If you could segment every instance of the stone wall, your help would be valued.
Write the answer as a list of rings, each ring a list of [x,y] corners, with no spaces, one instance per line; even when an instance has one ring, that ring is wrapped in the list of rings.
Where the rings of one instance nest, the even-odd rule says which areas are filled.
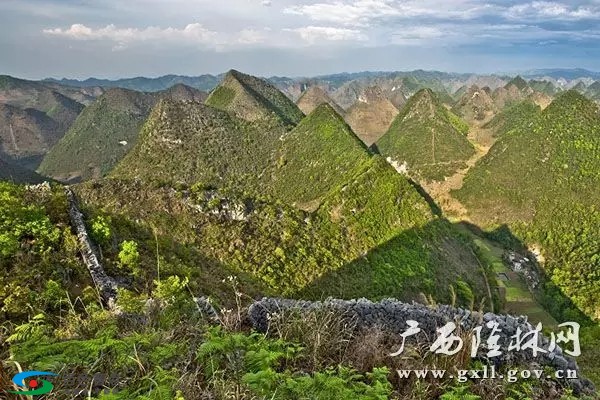
[[[108,276],[100,262],[95,245],[89,236],[84,221],[83,216],[78,207],[73,191],[69,188],[65,188],[69,209],[69,214],[72,226],[77,236],[83,260],[102,299],[109,308],[113,308],[115,304],[117,292],[117,285],[114,279]]]
[[[548,366],[558,370],[576,370],[578,379],[563,380],[563,383],[572,387],[576,393],[593,391],[594,387],[591,382],[581,377],[579,369],[575,361],[564,353],[559,346],[545,353],[539,353],[534,357],[531,350],[507,351],[511,339],[519,330],[524,333],[533,331],[535,327],[530,324],[525,317],[518,317],[488,313],[483,314],[445,305],[430,307],[419,304],[408,304],[392,299],[387,299],[376,303],[364,299],[354,300],[343,300],[329,299],[323,302],[313,302],[298,300],[265,298],[251,305],[249,312],[249,318],[254,328],[267,333],[272,315],[290,312],[310,312],[316,310],[329,310],[352,319],[358,329],[377,327],[387,332],[399,335],[408,329],[407,320],[418,321],[421,332],[406,339],[408,343],[431,344],[438,336],[437,330],[449,322],[454,322],[459,329],[470,337],[473,329],[482,325],[480,346],[476,357],[490,365],[526,365],[531,367]],[[487,357],[489,349],[487,339],[491,332],[487,325],[490,321],[497,323],[501,355],[494,357]],[[540,335],[538,342],[540,348],[549,350],[550,339]],[[389,349],[391,353],[398,349]]]

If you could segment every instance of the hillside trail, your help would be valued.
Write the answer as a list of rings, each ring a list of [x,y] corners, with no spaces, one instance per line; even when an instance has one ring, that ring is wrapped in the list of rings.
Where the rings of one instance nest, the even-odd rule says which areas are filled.
[[[454,174],[443,181],[425,182],[421,184],[425,190],[436,202],[450,220],[465,221],[469,221],[467,210],[462,203],[451,195],[451,191],[459,189],[463,186],[464,179],[469,170],[483,157],[486,155],[496,140],[493,136],[491,130],[483,128],[487,120],[472,126],[467,137],[475,148],[475,153],[470,159],[466,161],[466,167],[458,171]]]

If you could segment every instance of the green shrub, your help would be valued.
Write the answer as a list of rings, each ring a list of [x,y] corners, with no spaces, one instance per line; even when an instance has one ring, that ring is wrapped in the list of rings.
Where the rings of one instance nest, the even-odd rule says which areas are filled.
[[[135,277],[140,277],[143,271],[140,268],[139,264],[140,258],[140,254],[138,250],[138,244],[134,241],[123,241],[120,247],[121,249],[118,255],[120,266],[128,269],[132,272]]]
[[[112,236],[110,224],[110,218],[102,216],[98,216],[92,220],[90,232],[94,240],[99,244],[103,245],[109,243]]]

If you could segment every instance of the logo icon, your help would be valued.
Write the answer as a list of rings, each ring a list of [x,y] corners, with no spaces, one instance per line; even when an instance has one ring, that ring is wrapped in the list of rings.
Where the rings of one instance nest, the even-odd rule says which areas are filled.
[[[25,384],[25,379],[37,376],[57,376],[57,374],[48,372],[38,371],[26,371],[17,374],[12,378],[12,382],[17,386],[27,390],[17,391],[9,391],[13,394],[24,395],[39,395],[49,393],[54,387],[52,383],[46,380],[31,379]]]

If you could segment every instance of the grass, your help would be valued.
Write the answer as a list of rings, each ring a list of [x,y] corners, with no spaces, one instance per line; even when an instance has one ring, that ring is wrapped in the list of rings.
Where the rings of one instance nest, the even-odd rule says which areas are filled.
[[[531,123],[532,119],[541,113],[541,108],[533,102],[527,100],[513,105],[502,111],[491,120],[491,121],[484,125],[484,129],[493,129],[494,136],[499,137],[513,130],[518,128],[524,124]]]
[[[232,89],[227,87],[222,86],[218,86],[210,95],[210,100],[207,104],[219,109],[223,110],[227,108],[236,96],[236,92]]]

